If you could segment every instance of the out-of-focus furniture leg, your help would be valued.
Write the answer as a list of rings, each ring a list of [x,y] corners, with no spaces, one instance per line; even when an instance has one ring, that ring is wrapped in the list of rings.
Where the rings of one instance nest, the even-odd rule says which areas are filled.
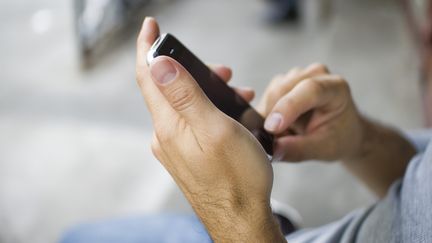
[[[402,0],[403,5],[406,13],[408,22],[419,50],[419,55],[421,59],[421,88],[423,92],[423,100],[426,123],[426,127],[432,127],[432,0],[415,1],[413,0]]]
[[[424,93],[423,96],[423,100],[424,104],[425,112],[426,123],[427,127],[432,127],[432,48],[429,48],[428,53],[426,64],[427,65],[424,69],[423,74],[424,72],[422,83],[422,88]]]
[[[427,126],[432,126],[432,1],[429,0],[428,10],[427,15],[427,22],[425,28],[424,41],[426,58],[425,62],[426,66],[426,74],[423,82],[425,94],[424,99],[426,111]]]

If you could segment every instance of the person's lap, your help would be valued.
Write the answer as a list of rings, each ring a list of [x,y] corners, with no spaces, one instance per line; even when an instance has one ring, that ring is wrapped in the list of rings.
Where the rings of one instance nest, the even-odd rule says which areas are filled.
[[[186,242],[190,243],[199,242],[212,242],[201,222],[193,215],[165,214],[160,215],[140,216],[123,218],[106,221],[82,224],[77,226],[65,233],[60,242],[65,243],[116,243],[120,242],[125,243],[137,243],[148,242],[169,243]]]

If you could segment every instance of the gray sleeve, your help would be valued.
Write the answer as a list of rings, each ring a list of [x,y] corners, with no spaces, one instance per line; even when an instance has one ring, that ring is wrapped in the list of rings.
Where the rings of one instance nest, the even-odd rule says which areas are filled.
[[[416,131],[403,132],[403,133],[408,140],[414,145],[418,153],[423,153],[426,149],[432,137],[432,130],[414,130]]]
[[[408,135],[414,145],[416,146],[418,153],[410,162],[404,177],[392,186],[386,198],[378,203],[364,222],[358,234],[358,242],[384,242],[432,242],[432,147],[430,143],[430,130],[421,134],[414,134],[412,133]]]
[[[410,162],[403,178],[393,184],[388,193],[385,199],[377,203],[373,209],[365,219],[360,228],[357,237],[357,242],[405,242],[409,243],[414,242],[432,242],[432,147],[430,143],[432,133],[430,131],[420,131],[407,133],[406,136],[416,148],[418,152]]]
[[[432,136],[432,131],[423,131],[421,132],[411,132],[406,134],[407,137],[417,149],[418,153],[410,162],[404,177],[393,184],[385,198],[368,209],[359,210],[334,223],[319,228],[299,231],[291,235],[287,236],[288,242],[318,242],[322,243],[331,242],[366,242],[370,243],[393,242],[413,243],[420,242],[432,242],[432,145],[429,143]]]
[[[335,243],[333,242],[350,243],[355,242],[356,233],[364,220],[367,216],[372,208],[363,208],[355,211],[347,215],[343,218],[337,221],[317,228],[305,229],[297,231],[285,237],[289,243]]]

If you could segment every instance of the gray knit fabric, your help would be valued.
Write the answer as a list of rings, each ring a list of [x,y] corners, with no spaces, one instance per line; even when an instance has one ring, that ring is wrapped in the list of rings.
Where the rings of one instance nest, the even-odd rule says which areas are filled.
[[[371,207],[355,211],[337,222],[321,227],[314,229],[308,229],[302,230],[287,236],[288,241],[291,243],[303,242],[302,243],[312,242],[316,243],[339,242],[347,243],[352,242],[379,243],[388,242],[415,243],[419,242],[432,243],[432,143],[429,141],[432,135],[431,131],[423,132],[408,136],[417,149],[418,153],[411,161],[404,177],[393,184],[386,197]]]

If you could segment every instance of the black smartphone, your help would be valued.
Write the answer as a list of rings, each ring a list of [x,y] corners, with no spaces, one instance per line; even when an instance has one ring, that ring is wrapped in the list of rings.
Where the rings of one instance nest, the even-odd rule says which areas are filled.
[[[162,55],[171,57],[179,63],[189,72],[216,107],[229,116],[237,121],[250,131],[256,138],[269,155],[273,155],[273,135],[269,134],[264,128],[264,118],[241,97],[221,79],[218,75],[213,72],[187,48],[171,34],[166,33],[161,35],[153,44],[147,56],[147,62],[150,63],[155,58]]]

